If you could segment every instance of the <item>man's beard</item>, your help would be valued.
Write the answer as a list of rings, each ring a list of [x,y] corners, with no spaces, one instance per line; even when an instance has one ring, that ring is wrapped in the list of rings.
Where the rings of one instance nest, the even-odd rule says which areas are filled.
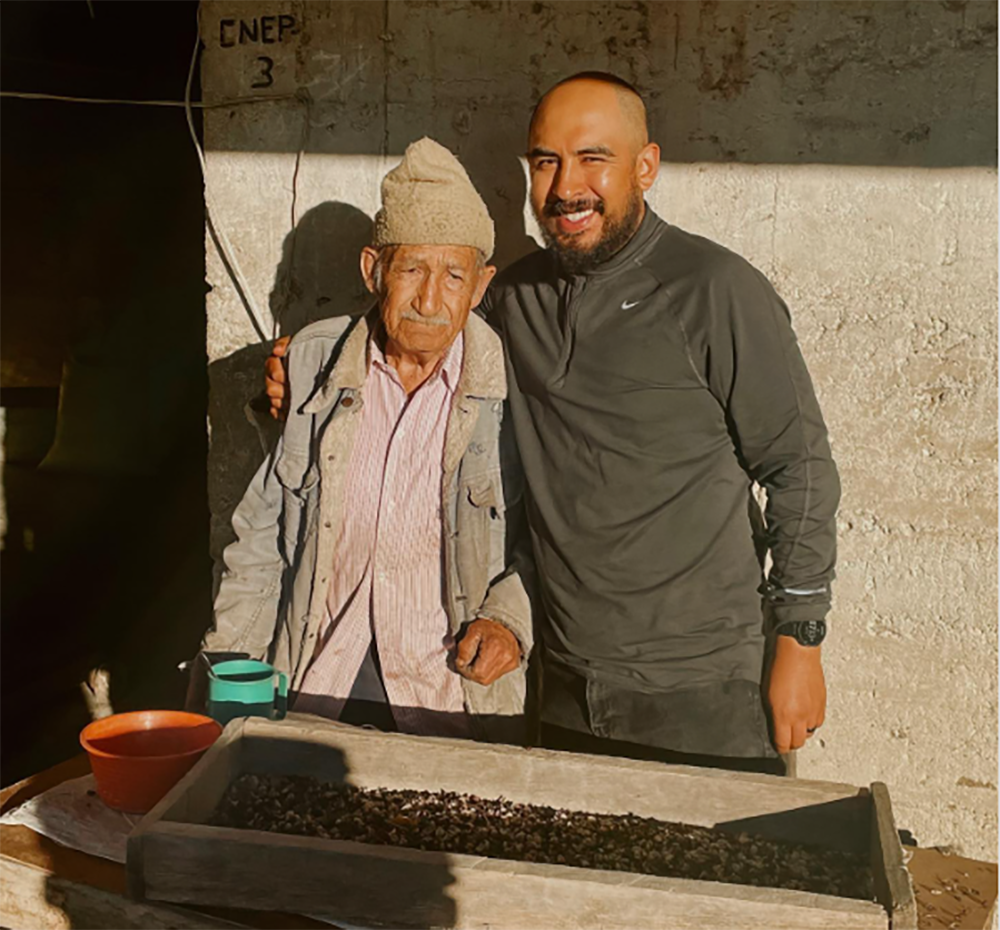
[[[619,218],[611,218],[606,215],[604,200],[557,201],[545,204],[543,211],[546,218],[559,216],[590,209],[605,216],[605,222],[602,237],[591,248],[577,248],[572,238],[562,240],[548,231],[543,223],[539,223],[547,246],[556,253],[565,271],[571,274],[577,274],[589,271],[610,259],[632,238],[639,225],[643,206],[643,200],[640,188],[636,187],[631,190],[624,212]]]

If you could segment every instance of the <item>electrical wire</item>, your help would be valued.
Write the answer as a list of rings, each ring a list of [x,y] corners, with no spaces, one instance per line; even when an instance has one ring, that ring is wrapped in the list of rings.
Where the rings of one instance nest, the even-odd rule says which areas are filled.
[[[311,124],[311,98],[305,90],[300,100],[304,107],[303,122],[299,145],[295,160],[291,183],[290,220],[290,231],[288,235],[289,248],[288,253],[288,279],[294,274],[296,245],[298,236],[298,181],[302,160],[308,141]],[[277,305],[272,303],[273,334],[271,338],[277,339],[280,334],[279,329],[281,319],[287,310],[291,295],[290,279],[278,291]]]
[[[0,98],[8,98],[90,104],[127,105],[182,108],[186,106],[185,101],[157,100],[144,100],[82,97],[32,92],[0,91]],[[297,94],[283,94],[281,95],[266,95],[232,98],[211,103],[191,100],[190,107],[198,109],[208,109],[221,108],[250,103],[299,99]]]
[[[185,88],[184,101],[185,115],[190,135],[198,157],[202,175],[207,223],[214,243],[260,339],[265,340],[269,329],[273,332],[275,325],[274,321],[268,326],[260,310],[238,262],[224,230],[213,221],[213,215],[216,211],[212,208],[206,160],[194,126],[191,93],[195,71],[201,46],[200,28],[196,28],[196,37]]]

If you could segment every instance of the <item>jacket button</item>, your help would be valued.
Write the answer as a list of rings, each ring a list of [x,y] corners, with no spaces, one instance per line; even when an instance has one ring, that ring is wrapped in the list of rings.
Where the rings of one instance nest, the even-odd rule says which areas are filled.
[[[347,397],[340,403],[344,407],[349,407],[353,405],[354,401],[352,397]]]

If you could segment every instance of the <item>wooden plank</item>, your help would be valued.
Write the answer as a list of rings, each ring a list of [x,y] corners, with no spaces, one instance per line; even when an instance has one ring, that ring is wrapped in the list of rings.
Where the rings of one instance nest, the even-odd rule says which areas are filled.
[[[222,734],[204,755],[155,807],[140,820],[129,836],[127,845],[126,873],[128,894],[136,899],[145,898],[142,836],[152,826],[164,819],[191,822],[202,822],[207,819],[231,782],[240,772],[240,752],[245,720],[237,719],[227,725]]]
[[[487,926],[496,930],[543,927],[560,930],[585,927],[686,930],[725,927],[735,930],[837,928],[884,930],[888,922],[881,907],[873,903],[799,892],[674,879],[456,855],[185,824],[161,823],[144,834],[147,860],[158,863],[155,875],[147,876],[147,891],[154,897],[194,903],[208,895],[219,903],[264,908],[296,907],[343,922],[396,927]]]
[[[36,881],[4,886],[14,897],[2,898],[5,926],[59,926],[60,917],[52,905],[40,906],[39,890],[46,886],[37,876],[38,871],[52,873],[59,879],[117,893],[124,892],[125,880],[123,866],[64,847],[24,826],[0,825],[0,887],[9,864],[34,866]],[[906,869],[911,873],[915,900],[918,905],[918,926],[923,930],[943,930],[955,923],[965,930],[988,930],[996,907],[997,889],[997,867],[995,863],[977,861],[922,848],[913,850]],[[65,780],[87,774],[90,769],[86,754],[81,754],[67,761],[0,790],[0,810],[6,811]],[[275,914],[270,912],[212,908],[204,910],[207,915],[256,927],[285,927],[322,926],[308,918]]]
[[[52,887],[67,885],[72,889],[71,901],[83,900],[87,909],[98,905],[108,917],[94,926],[117,927],[120,914],[126,890],[126,873],[123,865],[65,847],[25,827],[5,825],[0,828],[0,885],[3,889],[3,908],[10,913],[24,915],[26,923],[17,923],[13,917],[0,919],[0,926],[11,928],[49,926],[48,919],[54,920],[53,926],[61,926],[44,891],[51,884],[38,875],[52,877]],[[221,908],[206,906],[194,911],[168,909],[171,915],[166,926],[178,926],[176,914],[181,912],[195,922],[210,926],[213,919],[221,926],[251,927],[260,930],[286,930],[329,926],[313,919],[288,913],[252,911],[238,908]],[[25,875],[16,872],[22,866],[31,870]]]
[[[8,927],[69,926],[65,921],[72,919],[74,926],[125,927],[128,914],[144,914],[125,907],[126,873],[123,865],[64,846],[22,825],[2,824],[0,828],[0,880],[3,914],[0,925]],[[166,907],[161,923],[154,915],[145,914],[139,926],[234,926],[258,928],[265,930],[329,926],[309,918],[283,913],[205,907],[196,912]],[[0,793],[0,808],[5,812],[63,782],[90,773],[90,766],[86,753],[4,788]],[[68,913],[61,902],[69,901]],[[48,894],[48,889],[61,889]]]
[[[229,722],[222,734],[199,761],[173,789],[136,826],[140,830],[146,822],[156,822],[161,819],[177,820],[188,822],[203,822],[209,817],[230,784],[243,769],[242,753],[244,744],[243,737],[246,717]]]
[[[34,928],[93,928],[99,930],[106,928],[150,928],[176,928],[180,930],[191,928],[223,928],[244,927],[248,925],[165,905],[131,901],[121,895],[88,885],[66,879],[2,855],[0,859],[0,925],[11,930]]]
[[[323,770],[358,787],[386,787],[452,791],[596,813],[633,814],[740,832],[746,831],[792,842],[821,843],[828,848],[868,854],[870,805],[866,790],[848,785],[671,765],[652,762],[367,731],[301,715],[291,715],[285,721],[274,722],[255,717],[246,721],[246,770],[322,775]]]
[[[871,861],[876,898],[890,916],[892,930],[917,930],[917,910],[909,874],[905,868],[901,846],[893,815],[887,787],[883,783],[877,782],[870,785],[874,812],[871,823]]]
[[[752,822],[760,833],[784,837],[810,827],[809,839],[854,847],[869,835],[869,792],[852,786],[476,743],[378,733],[296,715],[280,723],[250,717],[233,730],[135,831],[129,845],[130,890],[154,899],[272,909],[292,908],[368,925],[402,926],[579,927],[887,927],[886,913],[878,904],[800,892],[507,861],[211,827],[193,821],[215,806],[229,777],[243,771],[308,774],[362,786],[456,791],[602,813],[628,813],[743,830]]]

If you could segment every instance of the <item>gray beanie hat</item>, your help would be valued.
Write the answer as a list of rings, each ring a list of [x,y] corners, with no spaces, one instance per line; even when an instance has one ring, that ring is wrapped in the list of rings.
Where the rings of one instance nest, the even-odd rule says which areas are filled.
[[[486,206],[459,161],[448,149],[426,136],[407,147],[402,162],[385,176],[381,184],[382,206],[375,218],[373,245],[377,247],[408,244],[457,245],[477,247],[489,260],[494,251],[494,227]]]

